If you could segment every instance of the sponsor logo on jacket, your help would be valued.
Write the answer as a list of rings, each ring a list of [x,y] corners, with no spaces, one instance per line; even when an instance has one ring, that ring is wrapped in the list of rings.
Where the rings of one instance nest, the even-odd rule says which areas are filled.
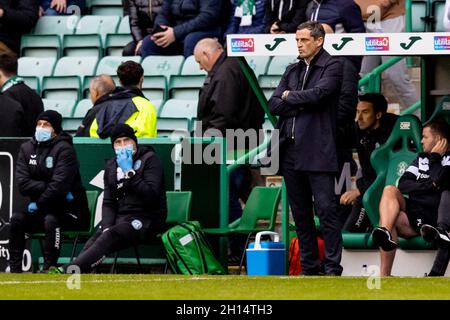
[[[37,164],[36,155],[32,155],[30,156],[29,165],[34,165],[36,166]]]

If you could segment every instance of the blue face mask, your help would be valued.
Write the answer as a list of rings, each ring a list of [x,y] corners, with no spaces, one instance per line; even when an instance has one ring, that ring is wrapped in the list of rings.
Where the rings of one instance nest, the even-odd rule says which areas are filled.
[[[36,140],[39,142],[43,142],[47,141],[51,139],[51,129],[45,128],[36,128],[35,135]]]
[[[124,153],[125,154],[128,156],[132,156],[134,151],[133,146],[134,145],[130,144],[122,147],[115,148],[115,152],[117,156],[120,154]]]

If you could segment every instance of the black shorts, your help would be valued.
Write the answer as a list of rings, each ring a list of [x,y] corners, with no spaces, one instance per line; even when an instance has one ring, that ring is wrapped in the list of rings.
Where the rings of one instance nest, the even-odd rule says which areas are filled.
[[[436,227],[437,221],[437,208],[429,208],[407,198],[405,198],[406,206],[406,214],[408,218],[410,224],[413,229],[420,235],[420,229],[423,224],[428,224]]]

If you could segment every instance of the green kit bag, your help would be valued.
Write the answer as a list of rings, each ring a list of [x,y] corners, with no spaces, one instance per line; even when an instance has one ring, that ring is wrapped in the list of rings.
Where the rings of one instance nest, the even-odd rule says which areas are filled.
[[[200,226],[200,222],[195,221],[178,224],[165,232],[162,236],[162,241],[166,250],[167,259],[171,268],[174,273],[192,275],[205,274],[220,275],[227,274],[224,268],[220,263],[215,256]]]

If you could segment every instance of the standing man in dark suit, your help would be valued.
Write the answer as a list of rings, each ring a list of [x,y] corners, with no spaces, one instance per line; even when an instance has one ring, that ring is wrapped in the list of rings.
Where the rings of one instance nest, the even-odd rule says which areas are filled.
[[[269,102],[271,113],[280,116],[277,127],[280,131],[280,168],[285,180],[288,196],[297,230],[301,255],[302,271],[303,275],[318,275],[320,266],[313,215],[312,198],[314,196],[314,204],[321,223],[325,244],[325,258],[324,267],[327,275],[341,275],[342,271],[341,261],[342,241],[340,224],[336,209],[336,204],[334,192],[335,175],[338,168],[335,142],[337,107],[342,79],[342,67],[340,61],[330,56],[323,48],[325,32],[322,25],[316,22],[307,22],[298,26],[296,36],[300,62],[288,67]]]

